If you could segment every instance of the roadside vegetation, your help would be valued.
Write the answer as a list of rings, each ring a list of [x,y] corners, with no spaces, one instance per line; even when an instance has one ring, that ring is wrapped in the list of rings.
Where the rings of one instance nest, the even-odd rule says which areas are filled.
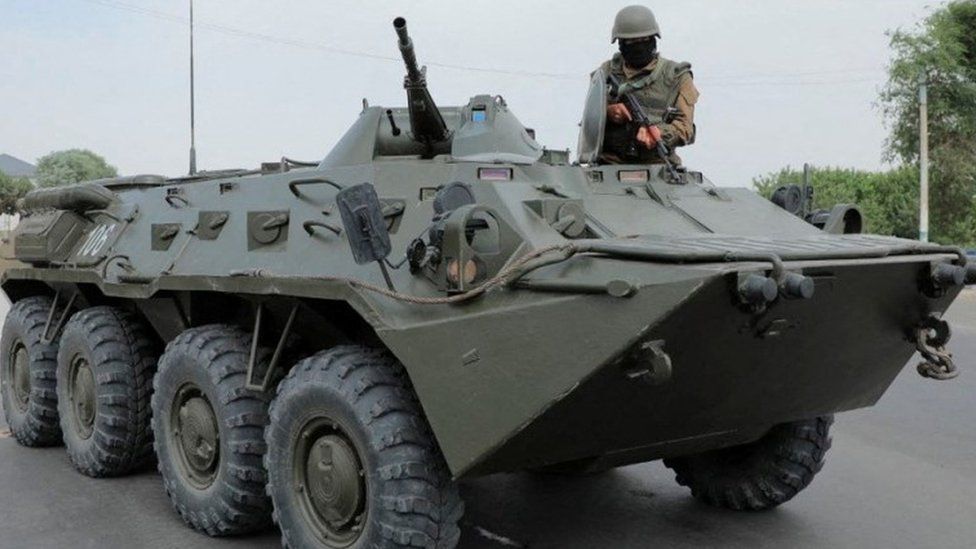
[[[12,215],[17,213],[17,209],[16,202],[21,198],[35,186],[26,178],[22,177],[12,177],[0,172],[0,214]]]
[[[816,168],[811,181],[816,189],[816,207],[829,207],[836,203],[856,203],[863,209],[869,231],[913,238],[918,236],[919,82],[924,79],[928,85],[930,163],[930,239],[939,242],[976,248],[976,87],[976,0],[956,0],[941,7],[914,28],[890,32],[892,57],[888,70],[888,81],[880,94],[878,104],[890,131],[884,158],[895,167],[889,171],[875,172],[836,168]],[[758,191],[769,197],[778,186],[800,183],[802,172],[785,167],[778,172],[758,177],[753,181]]]
[[[39,187],[52,187],[77,183],[101,178],[116,177],[118,173],[116,168],[108,164],[104,158],[88,150],[78,149],[52,152],[39,159],[37,165],[37,182]]]

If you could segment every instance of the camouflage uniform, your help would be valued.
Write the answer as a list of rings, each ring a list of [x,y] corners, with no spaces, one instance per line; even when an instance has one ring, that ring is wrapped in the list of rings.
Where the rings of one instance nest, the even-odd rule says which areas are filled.
[[[632,69],[624,63],[621,55],[617,53],[600,67],[607,74],[613,74],[622,82],[625,89],[637,98],[648,116],[661,130],[663,141],[672,150],[671,161],[680,165],[680,159],[674,152],[675,148],[695,143],[694,108],[700,94],[694,84],[690,64],[675,62],[659,56],[642,69]],[[631,122],[617,124],[607,119],[603,149],[600,160],[606,163],[640,163],[653,164],[662,162],[655,150],[649,150],[641,144],[637,145],[638,159],[626,158],[625,154],[636,135],[637,127]],[[668,115],[668,108],[675,109]]]

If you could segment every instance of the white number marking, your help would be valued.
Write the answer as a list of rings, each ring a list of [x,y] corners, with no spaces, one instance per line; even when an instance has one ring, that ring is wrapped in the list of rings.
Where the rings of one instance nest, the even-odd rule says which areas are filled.
[[[107,224],[105,225],[100,225],[90,232],[85,242],[77,254],[83,256],[96,256],[101,249],[107,242],[110,235],[116,224]]]

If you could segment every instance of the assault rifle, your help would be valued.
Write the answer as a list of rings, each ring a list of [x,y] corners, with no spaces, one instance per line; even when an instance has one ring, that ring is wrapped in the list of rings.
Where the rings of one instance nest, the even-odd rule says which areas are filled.
[[[618,78],[611,74],[607,78],[607,82],[610,87],[610,95],[618,101],[624,104],[627,108],[638,129],[643,126],[649,128],[655,125],[644,111],[638,100],[628,92],[620,93],[621,84]],[[662,160],[672,180],[676,182],[680,181],[680,177],[670,159],[671,152],[663,141],[657,139],[656,146],[656,151]],[[637,150],[636,133],[628,147],[627,156],[634,158],[638,156]]]

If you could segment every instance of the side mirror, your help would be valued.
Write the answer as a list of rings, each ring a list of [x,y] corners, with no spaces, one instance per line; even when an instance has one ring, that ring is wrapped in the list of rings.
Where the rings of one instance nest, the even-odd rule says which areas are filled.
[[[355,262],[360,265],[375,261],[382,262],[391,252],[392,248],[386,222],[383,216],[381,204],[372,183],[363,183],[358,185],[347,187],[337,193],[336,201]]]

